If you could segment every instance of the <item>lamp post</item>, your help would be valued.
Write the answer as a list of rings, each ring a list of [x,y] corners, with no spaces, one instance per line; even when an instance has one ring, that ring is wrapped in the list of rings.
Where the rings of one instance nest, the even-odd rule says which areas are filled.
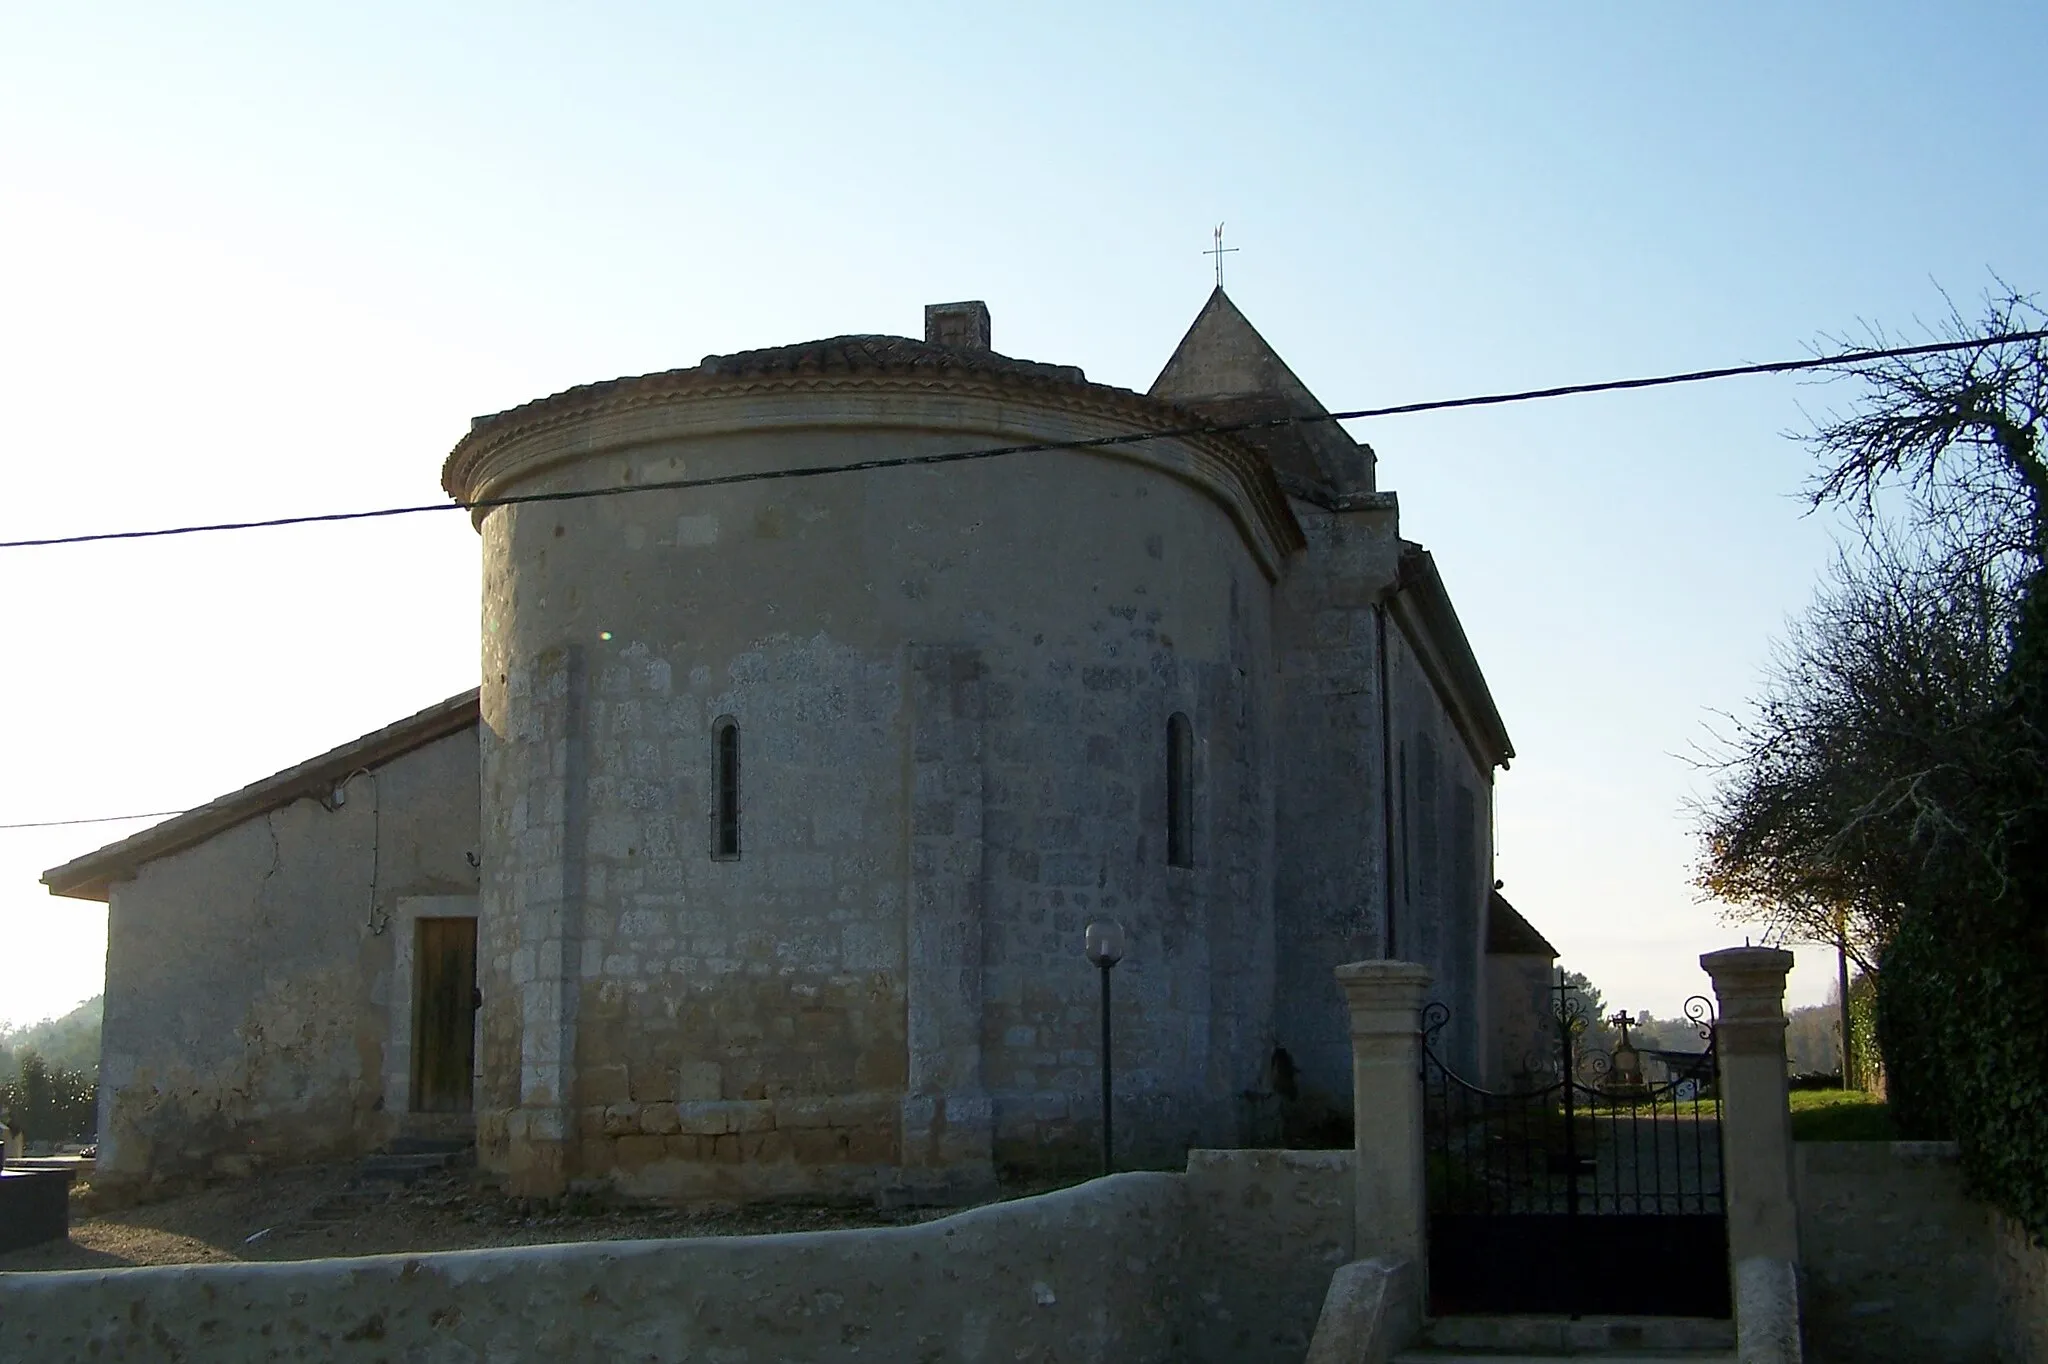
[[[1103,1174],[1110,1174],[1113,1168],[1111,1034],[1111,972],[1124,955],[1124,940],[1122,927],[1115,920],[1100,920],[1086,925],[1084,947],[1087,959],[1099,969],[1101,982],[1101,1014],[1102,1156]]]

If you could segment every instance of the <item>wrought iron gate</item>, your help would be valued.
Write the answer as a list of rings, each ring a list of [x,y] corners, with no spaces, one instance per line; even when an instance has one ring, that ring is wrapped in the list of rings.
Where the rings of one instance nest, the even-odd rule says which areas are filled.
[[[1451,1011],[1440,1003],[1425,1008],[1423,1084],[1429,1237],[1428,1270],[1431,1314],[1518,1313],[1728,1316],[1731,1308],[1718,1101],[1713,1095],[1715,1049],[1713,1008],[1703,996],[1688,1000],[1684,1011],[1707,1045],[1658,1082],[1644,1080],[1626,1028],[1612,1054],[1581,1045],[1591,1020],[1561,971],[1553,996],[1554,1052],[1525,1062],[1529,1086],[1514,1092],[1486,1091],[1454,1073],[1439,1056],[1438,1040]]]

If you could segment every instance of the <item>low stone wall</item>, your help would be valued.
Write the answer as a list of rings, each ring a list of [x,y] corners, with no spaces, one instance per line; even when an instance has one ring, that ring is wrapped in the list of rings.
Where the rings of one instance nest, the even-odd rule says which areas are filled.
[[[2002,1214],[1992,1215],[1992,1269],[1998,1313],[1998,1358],[2006,1364],[2032,1364],[2048,1360],[2048,1251],[2037,1245],[2021,1226]]]
[[[1816,1364],[1927,1364],[1985,1364],[2048,1359],[2041,1347],[2048,1311],[2048,1255],[2027,1245],[2023,1235],[1966,1192],[1952,1143],[1803,1142],[1795,1144],[1801,1257],[1804,1271],[1803,1311],[1810,1359]]]
[[[1186,1240],[1191,1252],[1184,1266],[1185,1360],[1192,1364],[1299,1364],[1307,1353],[1333,1272],[1352,1258],[1355,1177],[1352,1151],[1191,1151],[1186,1178]]]
[[[1184,1176],[1133,1172],[1027,1200],[987,1206],[916,1226],[748,1237],[589,1243],[330,1260],[0,1275],[0,1360],[338,1360],[701,1360],[737,1364],[846,1359],[1167,1361],[1176,1359]]]
[[[348,1259],[0,1275],[0,1361],[204,1360],[699,1360],[738,1364],[861,1358],[927,1361],[1230,1361],[1234,1364],[1299,1364],[1307,1349],[1332,1271],[1350,1257],[1352,1176],[1350,1152],[1195,1151],[1187,1174],[1125,1173],[1042,1196],[984,1206],[917,1226],[751,1237],[588,1243]]]

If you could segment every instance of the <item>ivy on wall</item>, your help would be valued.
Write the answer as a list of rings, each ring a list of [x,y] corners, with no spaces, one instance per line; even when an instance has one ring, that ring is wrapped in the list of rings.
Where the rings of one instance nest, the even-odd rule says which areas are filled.
[[[1959,1144],[1963,1168],[1975,1192],[2021,1221],[2038,1243],[2048,1247],[2048,1045],[2048,954],[2041,926],[2018,905],[2000,904],[1972,915],[1967,930],[1927,912],[1908,915],[1890,947],[1880,979],[1877,1014],[1890,1106],[1901,1137],[1909,1139],[1955,1139]]]

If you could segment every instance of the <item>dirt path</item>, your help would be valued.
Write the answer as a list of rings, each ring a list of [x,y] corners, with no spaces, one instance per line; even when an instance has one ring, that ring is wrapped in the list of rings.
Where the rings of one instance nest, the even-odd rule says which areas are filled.
[[[466,1171],[438,1175],[410,1184],[351,1191],[352,1166],[284,1170],[105,1215],[81,1215],[77,1200],[85,1188],[75,1189],[71,1239],[0,1255],[0,1272],[62,1270],[222,1261],[269,1261],[559,1242],[752,1234],[915,1223],[944,1215],[952,1209],[879,1210],[871,1207],[768,1206],[741,1210],[628,1208],[573,1202],[557,1210],[533,1210],[475,1183]]]

